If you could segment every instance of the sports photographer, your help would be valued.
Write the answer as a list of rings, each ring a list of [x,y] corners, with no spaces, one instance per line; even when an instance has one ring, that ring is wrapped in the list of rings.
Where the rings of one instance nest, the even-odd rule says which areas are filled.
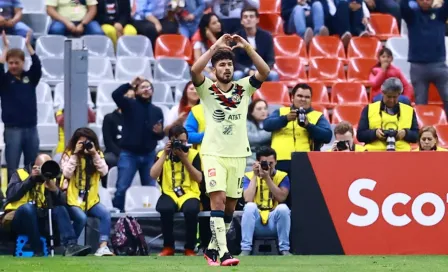
[[[277,169],[290,173],[291,161],[291,153],[294,152],[320,151],[322,145],[331,141],[332,133],[330,125],[328,121],[321,112],[315,111],[311,106],[312,88],[306,84],[298,84],[291,90],[291,107],[282,107],[278,110],[274,111],[263,123],[264,130],[272,132],[272,142],[271,146],[277,153],[278,164]]]
[[[357,136],[358,142],[364,142],[367,151],[411,151],[411,147],[410,143],[416,143],[418,139],[418,125],[414,109],[411,106],[398,102],[398,98],[403,91],[403,86],[401,80],[394,77],[392,77],[385,80],[381,88],[383,95],[382,100],[368,105],[362,111],[358,126]]]
[[[68,224],[60,227],[66,230],[62,239],[62,243],[67,243],[71,240],[78,239],[87,222],[87,216],[91,216],[99,219],[99,230],[100,234],[99,247],[94,256],[113,256],[107,245],[109,238],[111,226],[111,219],[110,214],[106,207],[100,203],[98,192],[102,175],[106,175],[108,171],[108,167],[104,159],[103,153],[100,151],[98,138],[94,131],[88,128],[83,127],[76,130],[71,138],[63,155],[61,161],[61,166],[63,175],[61,188],[66,190],[67,200],[67,206],[63,209],[58,209],[58,218],[64,218],[64,222],[71,219],[73,221],[73,225]]]
[[[276,151],[269,147],[261,147],[256,154],[256,161],[253,166],[253,171],[246,173],[243,182],[244,191],[243,196],[246,202],[241,223],[242,238],[241,245],[241,255],[245,256],[251,254],[254,234],[261,236],[278,236],[279,250],[281,255],[292,255],[289,251],[290,248],[289,237],[291,225],[290,211],[287,205],[281,203],[286,201],[288,195],[290,190],[290,181],[286,173],[276,169]]]
[[[43,175],[41,171],[42,166],[47,162],[54,162],[49,155],[42,154],[37,156],[33,165],[22,169],[18,169],[13,173],[6,192],[7,201],[4,214],[1,221],[3,228],[14,233],[28,236],[30,244],[35,256],[43,256],[43,246],[40,237],[48,233],[48,207],[65,204],[64,194],[58,188],[55,183],[55,179],[50,177],[50,175]]]
[[[345,121],[341,121],[340,123],[335,126],[334,130],[335,140],[332,147],[329,151],[336,152],[352,152],[350,151],[361,152],[366,151],[365,147],[361,145],[354,144],[354,133],[353,126],[349,122]]]
[[[158,256],[171,256],[175,254],[173,231],[173,218],[175,213],[180,211],[184,213],[186,229],[186,233],[185,256],[196,256],[194,250],[196,243],[197,228],[198,220],[197,216],[200,210],[200,184],[202,181],[201,162],[199,152],[186,146],[188,139],[188,134],[185,128],[180,125],[176,125],[169,130],[169,140],[164,149],[158,153],[156,161],[151,169],[150,174],[152,178],[157,179],[161,186],[162,194],[157,203],[156,210],[161,214],[162,230],[164,241],[164,248]]]

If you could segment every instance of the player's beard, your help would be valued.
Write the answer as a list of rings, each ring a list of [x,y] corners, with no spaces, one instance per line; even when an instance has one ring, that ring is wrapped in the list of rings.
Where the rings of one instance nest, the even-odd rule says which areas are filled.
[[[228,78],[225,74],[224,77],[222,77],[216,73],[216,75],[217,81],[218,81],[224,84],[227,84],[231,82],[233,78],[233,73],[231,73],[231,74]]]

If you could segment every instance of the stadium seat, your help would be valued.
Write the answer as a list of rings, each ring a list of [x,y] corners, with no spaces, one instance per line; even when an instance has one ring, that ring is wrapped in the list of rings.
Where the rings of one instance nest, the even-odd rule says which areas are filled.
[[[64,107],[64,98],[65,94],[64,89],[64,82],[63,82],[56,84],[54,91],[54,103],[53,107],[57,110],[63,109]],[[90,108],[93,108],[94,106],[90,93],[90,89],[88,88],[87,87],[86,94],[87,98],[87,102]]]
[[[266,1],[266,0],[264,1],[260,1],[259,13],[275,13],[279,14],[281,9],[281,0],[270,0]]]
[[[116,184],[118,176],[118,169],[115,165],[114,167],[110,168],[108,173],[107,180],[107,189],[112,196],[115,193],[116,189]],[[140,187],[141,187],[141,182],[139,172],[137,171],[133,179],[132,184],[131,186]]]
[[[415,105],[414,109],[415,111],[419,127],[428,126],[432,126],[440,124],[448,124],[446,115],[444,111],[440,106],[432,105]]]
[[[100,203],[104,205],[108,211],[109,210],[111,212],[118,212],[118,210],[117,209],[113,207],[112,199],[111,196],[106,188],[103,188],[100,184],[98,191],[99,196],[100,200]]]
[[[278,35],[273,38],[275,57],[293,57],[300,58],[303,63],[306,64],[308,63],[308,59],[306,47],[305,43],[301,37],[296,35]]]
[[[25,54],[25,57],[29,57],[29,53],[27,49],[25,47],[25,38],[21,37],[22,36],[11,35],[7,35],[7,38],[9,42],[9,49],[11,49],[15,48],[23,50]],[[0,54],[2,54],[4,45],[3,46],[3,41],[4,40],[0,39]]]
[[[377,60],[375,59],[354,58],[349,60],[348,68],[347,73],[347,81],[350,82],[358,82],[364,85],[369,86],[371,85],[369,78],[370,73],[373,67],[377,64]]]
[[[184,89],[186,85],[189,81],[179,81],[175,86],[175,93],[174,102],[177,103],[179,102],[182,96],[183,92]]]
[[[397,22],[395,18],[391,15],[388,14],[372,13],[370,19],[371,25],[375,32],[375,34],[380,40],[385,41],[392,37],[398,37],[400,36]]]
[[[163,34],[158,37],[156,41],[155,48],[155,59],[164,58],[178,58],[186,61],[190,63],[192,62],[192,56],[193,52],[192,46],[189,40],[185,37],[179,34]]]
[[[431,83],[429,86],[428,95],[428,104],[442,105],[443,103],[440,96],[438,91],[435,85]]]
[[[435,127],[437,132],[439,143],[439,145],[445,148],[448,148],[448,125],[444,124],[440,125],[436,125]]]
[[[289,106],[291,103],[288,87],[284,84],[280,82],[264,82],[261,87],[261,88],[256,91],[253,96],[254,99],[262,99],[266,100],[269,104],[280,104],[285,106]]]
[[[37,119],[38,123],[45,124],[56,124],[55,115],[54,116],[53,105],[50,103],[37,103],[37,109],[38,117]]]
[[[278,72],[280,81],[285,84],[289,87],[293,87],[299,82],[307,81],[307,77],[306,73],[305,66],[298,57],[275,57],[274,69]]]
[[[50,26],[51,20],[49,16],[48,16],[45,11],[44,13],[33,13],[23,14],[22,21],[26,24],[33,29],[33,35],[36,39],[37,38],[41,36],[47,35],[49,26]],[[33,1],[35,0],[30,0]]]
[[[408,81],[410,81],[410,63],[406,60],[408,59],[394,59],[392,63],[395,66],[400,69],[403,74]]]
[[[102,132],[102,125],[103,124],[99,125],[95,123],[90,123],[89,122],[88,127],[94,131],[98,138],[99,143],[100,147],[103,151],[104,149],[104,142]]]
[[[347,58],[373,58],[371,59],[377,58],[377,54],[381,49],[383,47],[380,41],[375,37],[353,37],[350,41],[350,42],[348,47]]]
[[[40,81],[36,89],[36,93],[37,103],[51,103],[52,105],[53,101],[52,94],[50,86],[47,83]]]
[[[64,61],[62,58],[48,57],[47,58],[43,58],[41,59],[42,69],[42,80],[46,82],[50,85],[53,86],[60,82],[62,82],[64,78]]]
[[[407,59],[408,56],[409,42],[407,35],[406,37],[392,37],[388,39],[386,43],[386,47],[390,49],[392,51],[394,59]]]
[[[174,104],[173,94],[169,85],[165,83],[161,82],[154,82],[153,84],[154,92],[153,90],[152,101],[154,103],[163,104],[171,106]]]
[[[125,212],[138,212],[151,211],[155,211],[156,205],[158,200],[161,195],[160,191],[157,187],[153,186],[132,186],[126,191],[125,204]]]
[[[111,104],[115,104],[115,103],[112,98],[112,92],[114,91],[120,86],[127,82],[118,82],[112,81],[110,82],[102,82],[98,85],[97,90],[96,104],[98,105]]]
[[[345,82],[346,80],[343,62],[338,59],[334,58],[321,58],[317,59],[311,59],[309,69],[309,82],[323,82],[327,86],[331,86],[337,82]]]
[[[331,95],[331,102],[335,105],[367,105],[369,102],[366,89],[361,83],[351,82],[343,82],[341,83],[337,83],[332,86]]]
[[[95,123],[98,125],[102,126],[104,118],[104,116],[110,113],[111,113],[117,109],[117,106],[114,104],[103,104],[105,105],[101,105],[97,106],[96,113],[96,119]]]
[[[51,124],[49,123],[39,123],[37,126],[38,133],[39,137],[39,146],[40,150],[51,151],[55,148],[58,142],[59,138],[58,129],[58,125],[55,123]],[[52,108],[50,103],[50,108]]]
[[[154,59],[153,47],[150,40],[146,36],[140,35],[134,36],[123,36],[118,39],[117,46],[117,57],[125,56],[140,57],[149,57],[150,59]]]
[[[152,79],[152,73],[151,69],[150,60],[148,57],[118,57],[116,65],[115,75],[115,79],[118,81],[131,82],[137,75],[142,76],[147,79]]]
[[[46,36],[42,36],[37,39],[36,44],[36,53],[39,57],[43,58],[44,57],[48,57],[63,58],[64,56],[64,43],[67,38],[65,36],[55,35],[48,35]]]
[[[259,22],[258,26],[262,29],[269,32],[273,35],[275,35],[284,34],[283,25],[283,21],[279,14],[274,14],[270,13],[266,13],[264,14],[260,14]]]
[[[330,100],[329,99],[328,90],[326,86],[321,82],[307,82],[307,84],[311,87],[312,91],[312,95],[311,102],[313,106],[317,104],[322,106],[326,108],[331,106]]]
[[[154,80],[164,82],[168,81],[172,81],[179,82],[180,80],[185,81],[185,80],[190,81],[190,70],[189,66],[187,62],[181,59],[175,58],[158,58],[155,64],[154,73]]]
[[[335,124],[337,124],[342,121],[347,121],[351,123],[356,130],[363,107],[364,106],[358,105],[336,105],[333,110],[332,122],[330,123]]]
[[[27,14],[34,13],[46,13],[45,4],[44,0],[22,0],[23,9],[22,12]]]
[[[317,104],[313,104],[312,107],[315,110],[323,113],[324,117],[329,121],[330,121],[329,113],[327,108],[321,105]]]
[[[114,80],[113,72],[111,63],[109,59],[108,58],[100,57],[89,57],[88,60],[88,77],[89,85],[92,86],[97,86],[100,82],[104,81],[108,81]]]
[[[94,57],[98,57],[109,58],[110,61],[115,62],[115,57],[114,46],[112,42],[109,37],[102,35],[87,35],[82,37],[82,39],[89,53],[89,56]]]
[[[341,41],[338,37],[332,36],[315,36],[311,41],[309,47],[309,59],[318,58],[335,58],[341,60],[345,60],[346,58],[344,47]]]

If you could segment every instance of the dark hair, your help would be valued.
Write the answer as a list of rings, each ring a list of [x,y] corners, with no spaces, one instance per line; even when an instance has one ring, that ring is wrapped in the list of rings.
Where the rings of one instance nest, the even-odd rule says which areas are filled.
[[[81,137],[85,137],[86,138],[93,143],[96,150],[100,151],[99,141],[97,136],[95,132],[91,129],[86,127],[81,127],[76,130],[73,134],[69,141],[64,153],[68,155],[67,153],[69,152],[73,152],[75,150],[77,142],[78,142]],[[96,169],[90,156],[86,156],[86,168],[85,170],[87,174],[93,174],[96,170]]]
[[[178,112],[179,114],[183,112],[190,113],[188,112],[192,109],[186,106],[188,106],[188,97],[187,92],[188,88],[192,83],[193,85],[192,81],[189,81],[185,86],[183,90],[182,96],[180,100],[179,105]],[[199,104],[200,103],[200,99],[199,98],[195,105]]]
[[[268,104],[266,100],[257,98],[252,101],[248,107],[248,111],[247,120],[253,123],[258,127],[256,128],[260,128],[258,123],[255,119],[252,114],[258,102],[264,102],[268,107]]]
[[[220,21],[219,17],[216,14],[212,13],[207,13],[209,14],[204,14],[201,19],[198,26],[201,40],[205,48],[207,49],[209,48],[208,43],[209,40],[207,39],[206,34],[206,30],[209,25],[212,18],[214,16]],[[224,34],[222,30],[219,33],[215,34],[216,39],[218,39]]]
[[[378,62],[375,67],[381,67],[381,64],[379,60],[380,56],[382,56],[384,54],[388,55],[392,57],[393,57],[393,55],[392,51],[388,48],[384,46],[378,53],[377,55],[378,61]]]
[[[346,134],[344,133],[349,132],[353,135],[352,136],[354,135],[354,131],[353,127],[351,123],[346,121],[342,121],[336,125],[334,129],[334,135],[338,134],[341,135]]]
[[[437,141],[435,148],[437,147],[438,141],[438,137],[436,129],[432,126],[423,126],[419,131],[418,141],[418,145],[421,151],[422,147],[421,146],[421,142],[420,140],[424,132],[430,132]]]
[[[153,91],[154,94],[155,89],[154,91],[154,86],[150,80],[146,79],[143,80],[137,84],[134,88],[134,92],[137,92],[138,90],[138,89],[142,83],[147,82],[148,82],[150,86]],[[149,99],[150,103],[152,100],[153,95],[151,95]]]
[[[218,49],[218,51],[212,56],[211,61],[213,68],[219,61],[224,60],[231,60],[233,64],[235,61],[235,55],[231,50],[225,49]]]
[[[176,125],[172,127],[171,127],[168,133],[168,138],[170,139],[174,137],[176,138],[182,134],[186,133],[188,139],[188,133],[186,129],[181,125]]]
[[[307,85],[309,84],[302,83],[298,83],[292,90],[290,94],[291,97],[294,97],[295,95],[295,94],[299,88],[303,89],[310,90],[310,94],[312,95],[312,90],[311,86]]]
[[[247,6],[249,7],[244,7],[241,12],[240,17],[242,19],[244,13],[247,12],[255,12],[256,17],[259,18],[259,13],[257,9],[252,7],[251,7]]]
[[[261,157],[265,157],[274,156],[275,161],[277,156],[276,151],[272,148],[268,146],[262,146],[257,150],[256,155],[256,159],[259,161]]]
[[[6,61],[7,61],[11,58],[18,58],[22,60],[23,62],[25,59],[25,54],[23,50],[16,48],[11,48],[13,49],[9,49],[6,55]]]

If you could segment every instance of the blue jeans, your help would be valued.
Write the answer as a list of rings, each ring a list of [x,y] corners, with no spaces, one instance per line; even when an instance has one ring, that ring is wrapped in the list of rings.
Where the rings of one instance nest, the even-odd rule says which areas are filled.
[[[179,30],[180,34],[189,39],[194,35],[198,28],[198,23],[191,23],[181,22],[179,25]]]
[[[337,6],[336,12],[333,16],[329,15],[329,23],[328,25],[332,34],[338,34],[341,38],[346,32],[350,32],[353,35],[357,36],[367,28],[362,24],[362,20],[364,16],[362,8],[355,11],[350,10],[349,5],[349,0],[340,0]],[[360,4],[362,4],[362,0],[354,0]]]
[[[279,81],[279,76],[277,72],[278,71],[271,70],[266,80],[267,81]],[[235,72],[234,70],[234,75],[233,77],[235,81],[247,76],[249,75],[243,72],[244,71],[236,70]]]
[[[241,250],[248,251],[252,251],[252,244],[254,235],[264,237],[271,237],[277,235],[279,244],[279,251],[289,251],[290,247],[289,237],[291,225],[290,211],[286,204],[279,204],[274,210],[270,212],[268,222],[265,226],[262,224],[261,219],[257,205],[253,201],[245,204],[241,223],[242,233]]]
[[[69,33],[66,27],[62,22],[56,21],[53,20],[49,28],[48,34],[53,35],[71,35],[70,31]],[[104,35],[104,33],[100,25],[97,21],[92,21],[85,25],[84,27],[84,31],[83,35]],[[76,25],[80,24],[78,23],[80,22],[72,22]]]
[[[11,229],[16,233],[20,235],[24,235],[28,236],[28,240],[30,241],[31,248],[36,252],[42,252],[42,247],[40,239],[41,234],[39,228],[39,223],[36,206],[34,204],[26,203],[19,207],[15,212],[14,217],[11,224]]]
[[[294,8],[290,16],[287,27],[287,31],[290,33],[296,33],[300,36],[303,37],[307,27],[307,19],[310,15],[311,17],[313,26],[313,30],[314,34],[318,34],[320,30],[324,25],[324,21],[325,19],[324,14],[324,10],[321,2],[315,1],[311,6],[311,13],[308,17],[305,15],[305,11],[302,6],[298,5]]]
[[[5,30],[6,34],[11,35],[16,35],[24,37],[25,37],[29,30],[30,32],[30,27],[26,25],[26,24],[22,22],[19,22],[16,24],[11,28],[5,28]]]
[[[124,211],[124,204],[126,191],[131,185],[134,177],[138,169],[140,176],[141,182],[143,186],[155,186],[155,181],[150,178],[149,173],[155,159],[155,150],[146,155],[141,155],[137,154],[127,151],[121,151],[118,161],[117,168],[118,166],[118,180],[117,180],[115,196],[113,200],[114,207]]]
[[[5,127],[4,133],[5,151],[5,157],[7,166],[8,174],[8,181],[19,166],[20,158],[23,151],[24,159],[24,165],[27,166],[34,162],[36,158],[39,151],[39,138],[38,134],[37,127],[25,128],[9,127]]]

